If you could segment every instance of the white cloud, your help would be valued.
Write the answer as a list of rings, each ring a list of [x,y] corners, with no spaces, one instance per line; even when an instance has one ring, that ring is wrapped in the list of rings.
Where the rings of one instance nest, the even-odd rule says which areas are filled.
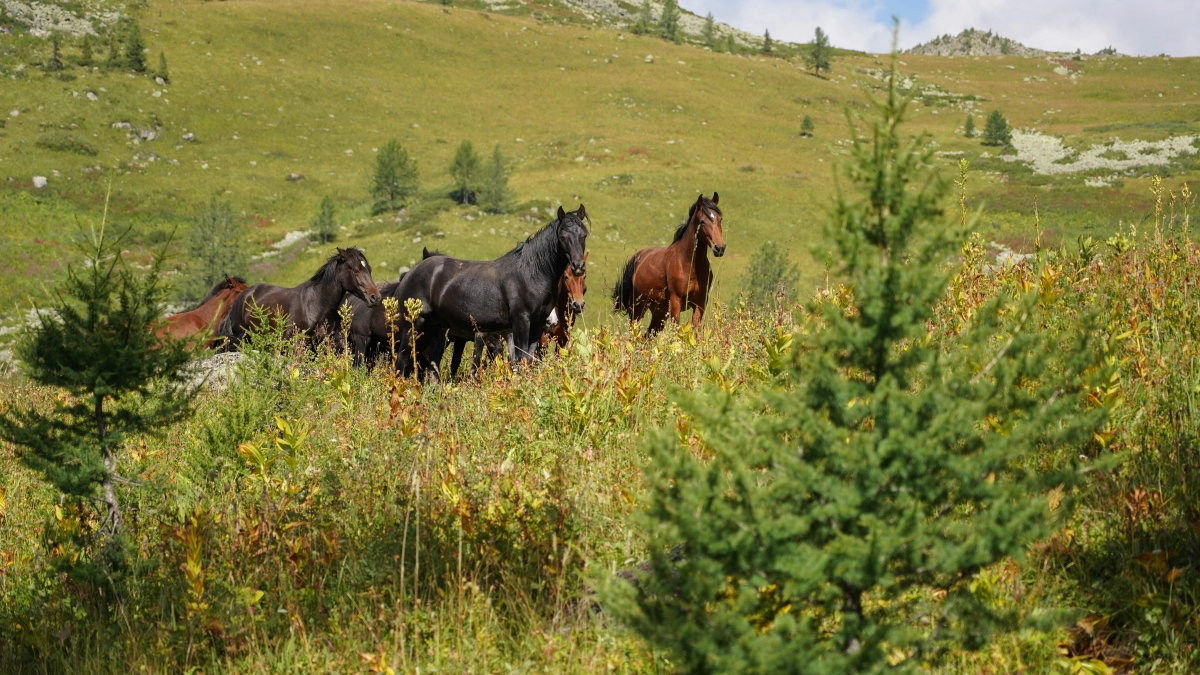
[[[1146,55],[1165,53],[1178,56],[1200,55],[1200,2],[1194,0],[1012,0],[929,0],[928,14],[916,23],[902,22],[900,36],[902,49],[944,33],[955,34],[966,28],[988,29],[1029,46],[1049,50],[1094,52],[1111,45],[1123,53]],[[822,26],[836,46],[879,52],[888,51],[892,40],[887,0],[684,0],[688,9],[702,15],[710,10],[718,20],[759,35],[768,27],[776,38],[796,42],[809,42],[816,26]]]

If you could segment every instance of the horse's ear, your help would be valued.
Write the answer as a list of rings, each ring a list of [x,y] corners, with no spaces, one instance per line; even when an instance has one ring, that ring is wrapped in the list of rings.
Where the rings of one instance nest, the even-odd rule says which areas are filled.
[[[565,212],[561,204],[558,208],[557,216],[560,220],[565,216]]]
[[[585,253],[583,259],[586,264],[588,257],[588,252],[585,251]]]
[[[343,248],[337,247],[336,250],[339,257],[344,260],[346,259],[346,252]]]
[[[719,204],[719,195],[718,193],[714,191],[713,196],[711,201],[715,204]]]
[[[422,254],[422,259],[426,259],[429,258],[429,252],[427,247],[423,245]]]

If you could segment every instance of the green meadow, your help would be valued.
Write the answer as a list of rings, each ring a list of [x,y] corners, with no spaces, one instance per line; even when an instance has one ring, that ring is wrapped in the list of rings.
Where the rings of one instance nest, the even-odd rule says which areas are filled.
[[[813,77],[798,60],[725,54],[577,22],[416,2],[166,3],[141,11],[152,69],[160,52],[169,59],[171,80],[166,86],[119,70],[68,68],[62,76],[17,64],[48,59],[45,40],[15,40],[0,59],[9,77],[2,86],[7,123],[0,133],[0,229],[7,241],[0,257],[7,278],[0,300],[7,309],[24,304],[54,280],[74,230],[96,220],[110,184],[118,224],[132,225],[145,245],[185,231],[212,197],[229,200],[249,227],[248,246],[260,253],[292,231],[306,229],[324,195],[336,199],[344,236],[336,243],[362,246],[383,280],[417,260],[426,244],[461,257],[495,257],[547,220],[547,208],[584,203],[593,217],[592,290],[609,286],[621,264],[635,249],[664,242],[699,192],[720,192],[731,249],[716,267],[718,294],[731,298],[749,254],[767,239],[782,243],[799,263],[807,288],[826,276],[808,253],[820,233],[825,199],[835,187],[835,165],[849,136],[843,113],[879,85],[880,59],[866,55],[838,57],[829,78]],[[978,169],[971,179],[984,204],[983,234],[1009,246],[1029,248],[1035,203],[1048,236],[1105,235],[1148,210],[1148,170],[1105,188],[1087,187],[1080,175],[1038,176],[961,134],[969,99],[981,129],[985,113],[1000,108],[1014,128],[1032,127],[1073,144],[1103,143],[1110,138],[1153,140],[1200,130],[1199,70],[1196,59],[1141,58],[1065,60],[1075,77],[1058,75],[1046,59],[996,57],[975,59],[904,56],[900,71],[925,89],[911,129],[938,142],[948,167],[967,157]],[[450,191],[446,168],[458,142],[468,138],[484,153],[497,144],[512,163],[513,211],[499,216],[444,204],[406,217],[369,217],[367,188],[375,150],[394,137],[420,162],[422,188],[439,199]],[[313,270],[332,247],[291,248],[254,266],[251,279],[294,284]],[[94,146],[95,156],[40,147],[37,140],[52,131],[70,134]],[[817,125],[813,139],[799,136],[800,121],[808,114]],[[588,320],[606,320],[605,302],[592,301]],[[1186,155],[1166,175],[1187,175],[1192,165]],[[159,133],[152,141],[128,138],[138,128]],[[34,175],[48,176],[48,188],[33,189]],[[78,49],[68,44],[63,51],[69,62]]]

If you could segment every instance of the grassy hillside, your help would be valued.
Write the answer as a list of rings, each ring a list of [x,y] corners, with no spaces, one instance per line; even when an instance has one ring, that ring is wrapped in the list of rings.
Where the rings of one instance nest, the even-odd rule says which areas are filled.
[[[161,51],[168,57],[172,81],[165,86],[125,72],[72,68],[60,76],[18,64],[48,59],[47,43],[22,37],[3,56],[5,103],[15,113],[0,132],[0,209],[0,265],[6,273],[0,303],[9,308],[54,279],[74,227],[95,218],[110,179],[119,222],[134,224],[146,243],[181,227],[213,196],[228,198],[250,226],[252,244],[261,251],[290,231],[304,229],[325,194],[337,198],[346,241],[366,248],[380,278],[391,278],[429,243],[464,258],[496,256],[547,219],[546,207],[584,202],[596,223],[591,249],[593,294],[610,283],[623,259],[639,247],[663,242],[697,192],[721,192],[730,250],[716,266],[720,294],[729,298],[748,256],[763,238],[781,241],[791,250],[808,286],[825,276],[806,252],[818,233],[823,198],[833,187],[832,166],[847,136],[841,109],[859,104],[879,65],[875,57],[840,57],[830,78],[816,78],[783,59],[729,55],[559,20],[412,3],[311,1],[299,2],[171,3],[140,11],[153,67]],[[1200,129],[1199,68],[1195,59],[1115,59],[1066,62],[1072,76],[1054,74],[1055,61],[1009,57],[958,59],[905,55],[902,69],[919,83],[959,96],[926,95],[913,127],[941,144],[948,164],[990,151],[973,186],[986,198],[985,236],[1016,247],[1031,239],[1034,194],[1049,236],[1111,232],[1119,221],[1147,212],[1144,170],[1106,188],[1086,187],[1081,175],[1039,177],[959,134],[968,102],[981,112],[1000,107],[1013,125],[1066,136],[1068,145],[1186,133]],[[418,220],[368,222],[366,186],[375,148],[398,137],[420,162],[425,189],[448,185],[447,163],[462,138],[487,151],[497,142],[513,162],[517,212],[497,217],[455,207]],[[255,278],[291,284],[307,275],[330,247],[311,246],[266,259],[252,271]],[[95,156],[39,147],[37,140],[57,130],[95,146]],[[815,139],[797,135],[805,114],[817,122]],[[592,323],[609,315],[597,297],[588,310]],[[160,131],[155,141],[128,138],[138,128]],[[35,174],[49,177],[47,189],[31,188]],[[305,174],[299,183],[284,180],[292,172]],[[68,42],[63,49],[69,59],[79,50]],[[1183,175],[1191,165],[1165,169]]]

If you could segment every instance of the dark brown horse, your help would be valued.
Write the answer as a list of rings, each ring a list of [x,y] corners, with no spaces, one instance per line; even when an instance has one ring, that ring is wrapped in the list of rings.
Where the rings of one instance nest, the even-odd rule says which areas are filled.
[[[347,292],[364,301],[368,307],[373,307],[380,302],[380,293],[372,278],[371,269],[362,251],[353,247],[340,249],[310,278],[292,289],[263,283],[250,287],[235,300],[217,334],[229,339],[230,348],[236,348],[249,330],[257,325],[256,310],[279,313],[286,322],[289,332],[312,332],[318,329],[327,330],[337,322],[337,310]]]
[[[235,276],[226,276],[223,280],[215,284],[199,305],[191,310],[168,316],[156,332],[156,336],[160,338],[167,336],[177,339],[189,338],[201,334],[208,335],[222,323],[234,301],[247,287],[245,280]]]
[[[541,347],[543,351],[548,347],[550,340],[554,341],[559,349],[565,349],[569,342],[570,330],[577,315],[583,312],[585,308],[584,296],[586,292],[586,269],[580,274],[576,274],[574,270],[568,267],[560,281],[554,316],[557,320],[555,324],[542,334]]]
[[[662,330],[667,314],[678,324],[680,313],[690,306],[693,310],[692,324],[697,327],[701,324],[713,276],[708,256],[710,245],[716,257],[722,257],[726,248],[722,228],[722,213],[718,206],[719,196],[715,191],[711,200],[701,194],[689,210],[688,219],[676,229],[672,245],[664,247],[653,247],[640,250],[629,260],[612,293],[615,310],[626,312],[632,321],[640,321],[647,310],[652,314],[648,332],[653,333]]]

